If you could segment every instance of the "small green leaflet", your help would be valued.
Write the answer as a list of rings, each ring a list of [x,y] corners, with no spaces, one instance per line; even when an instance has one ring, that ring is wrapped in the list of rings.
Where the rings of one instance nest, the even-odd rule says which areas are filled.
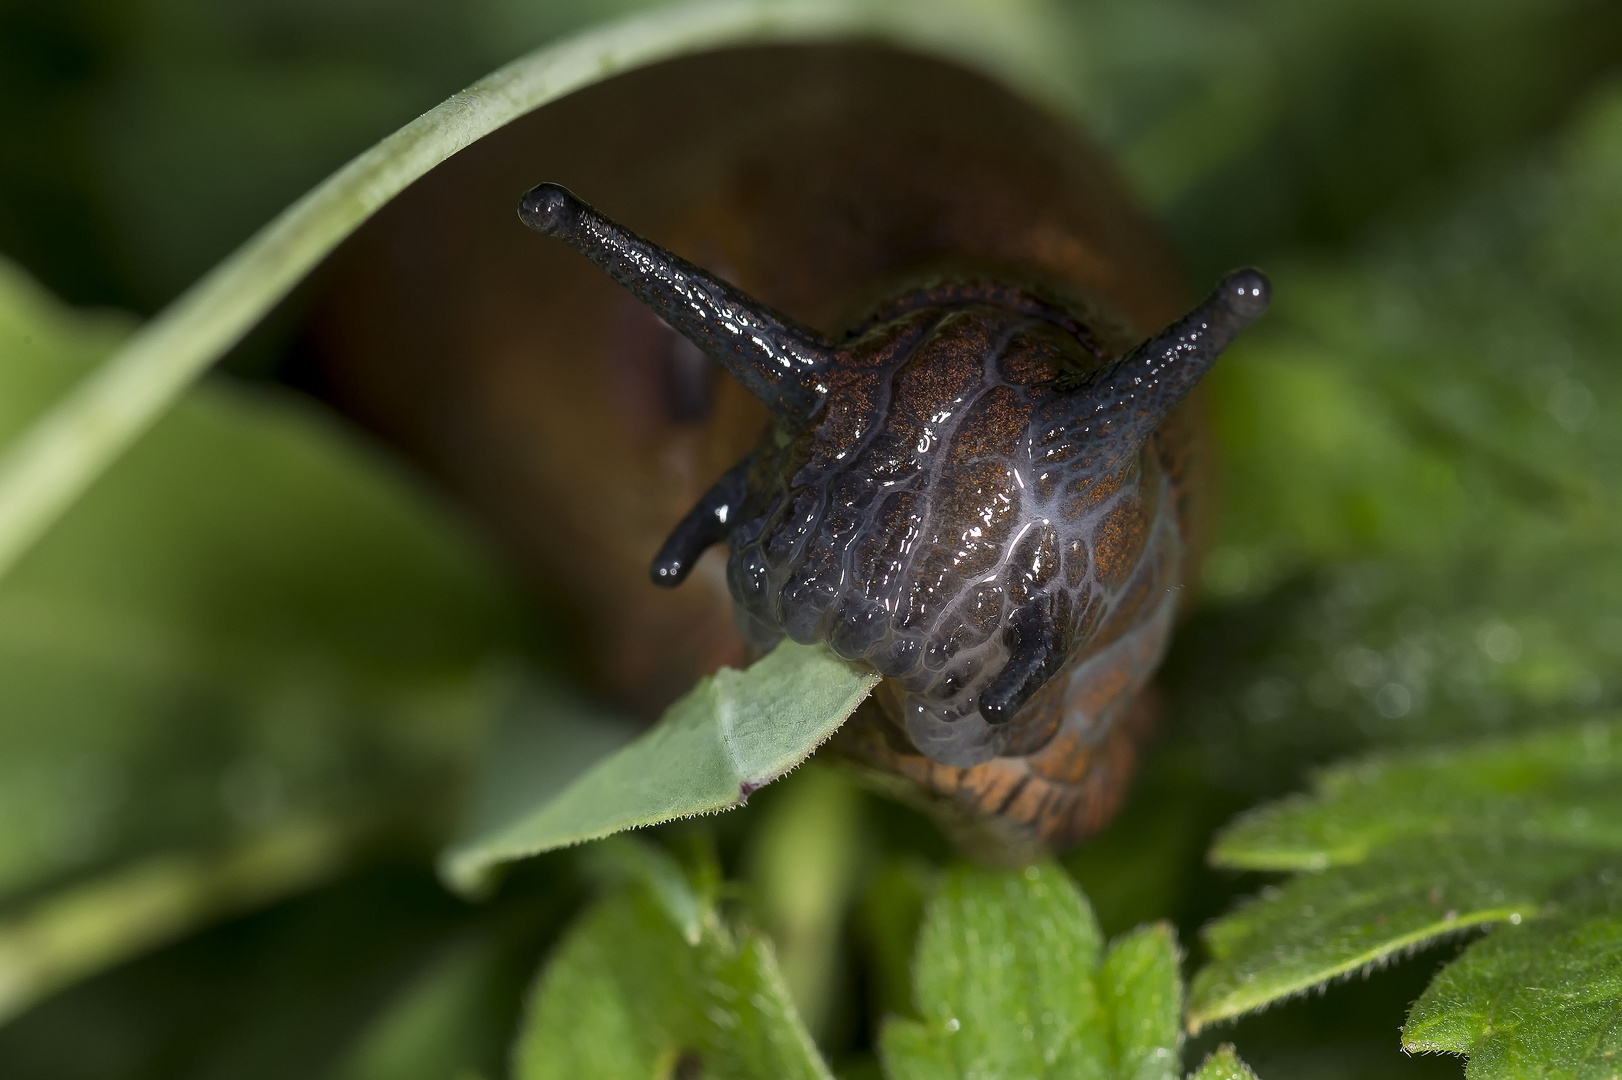
[[[882,1030],[881,1051],[887,1080],[952,1080],[978,1076],[1083,1077],[1101,1080],[1174,1080],[1180,1073],[1182,991],[1174,932],[1165,924],[1148,924],[1105,945],[1092,911],[1077,886],[1052,864],[1015,870],[962,868],[945,875],[928,904],[914,962],[919,1020],[891,1018]],[[798,1017],[768,942],[758,934],[735,931],[720,919],[709,891],[698,890],[662,849],[621,838],[603,849],[634,880],[589,909],[565,939],[540,975],[514,1056],[517,1080],[551,1080],[579,1076],[634,1080],[671,1076],[680,1065],[697,1064],[706,1078],[827,1077],[828,1072]],[[1195,1074],[1202,1080],[1253,1080],[1253,1074],[1224,1046]]]
[[[756,933],[737,933],[723,923],[710,900],[687,887],[675,905],[671,882],[684,881],[680,868],[661,850],[640,844],[646,878],[611,894],[586,913],[570,931],[539,978],[514,1056],[516,1080],[568,1080],[588,1076],[605,1080],[645,1080],[672,1075],[678,1063],[696,1056],[704,1076],[719,1080],[770,1077],[786,1080],[830,1080],[831,1076],[801,1022],[776,965],[770,943]],[[681,924],[694,910],[700,913],[697,940],[688,939]]]
[[[219,920],[329,881],[379,840],[385,817],[392,836],[438,822],[447,782],[475,746],[486,657],[518,648],[517,619],[502,580],[458,527],[314,411],[289,395],[220,383],[195,387],[114,465],[0,585],[0,905],[0,1019],[56,990]],[[125,318],[67,307],[0,257],[0,438],[24,427],[129,334]]]
[[[1302,872],[1213,924],[1206,933],[1213,960],[1193,981],[1189,1028],[1234,1016],[1392,958],[1444,935],[1491,923],[1511,924],[1474,945],[1441,974],[1414,1009],[1403,1038],[1408,1049],[1471,1053],[1471,1078],[1526,1075],[1580,1076],[1615,1043],[1622,994],[1617,965],[1622,847],[1622,723],[1598,721],[1457,748],[1374,758],[1328,770],[1317,779],[1312,797],[1289,799],[1243,816],[1219,837],[1211,857],[1220,866],[1258,870],[1296,869]]]
[[[750,793],[796,767],[837,730],[875,686],[879,676],[853,668],[824,646],[807,647],[785,642],[745,671],[722,669],[672,705],[658,724],[632,743],[596,764],[558,794],[543,785],[529,809],[508,824],[450,850],[441,861],[443,875],[458,889],[477,892],[497,866],[546,851],[677,818],[726,810],[742,804]]]
[[[941,1080],[979,1076],[1100,1077],[1158,1080],[1179,1075],[1181,989],[1174,932],[1158,923],[1122,936],[1106,949],[1098,925],[1081,892],[1061,869],[1046,864],[1009,872],[966,867],[949,873],[928,905],[914,963],[919,1020],[893,1019],[884,1028],[880,1047],[890,1080]]]
[[[1240,1060],[1231,1044],[1223,1044],[1206,1059],[1198,1070],[1191,1074],[1190,1080],[1256,1080],[1256,1075],[1244,1062]]]
[[[1248,1012],[1343,976],[1387,962],[1431,940],[1484,924],[1533,917],[1550,886],[1583,869],[1584,861],[1568,852],[1546,852],[1530,845],[1411,844],[1357,865],[1298,877],[1263,894],[1210,926],[1205,933],[1213,961],[1194,977],[1188,1020],[1192,1030]]]

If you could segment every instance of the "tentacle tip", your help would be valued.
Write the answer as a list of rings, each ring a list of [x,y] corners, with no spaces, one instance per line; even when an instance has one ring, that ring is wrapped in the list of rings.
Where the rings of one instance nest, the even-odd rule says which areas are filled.
[[[1228,274],[1215,291],[1225,308],[1238,320],[1245,324],[1252,322],[1267,310],[1271,300],[1271,283],[1264,273],[1254,268],[1246,268]]]
[[[524,195],[519,206],[519,218],[529,227],[546,235],[558,236],[576,223],[582,206],[580,200],[565,188],[555,183],[544,183],[537,186]]]
[[[989,725],[998,726],[1009,722],[1024,704],[1024,699],[1015,695],[998,694],[994,692],[996,688],[990,688],[987,693],[982,695],[978,705],[978,710],[983,720]]]
[[[650,567],[650,577],[654,585],[664,588],[674,588],[684,581],[690,569],[690,565],[677,558],[661,558],[654,561]]]

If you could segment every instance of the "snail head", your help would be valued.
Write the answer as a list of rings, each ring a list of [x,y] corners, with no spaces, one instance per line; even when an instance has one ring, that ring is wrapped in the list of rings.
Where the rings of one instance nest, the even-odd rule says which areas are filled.
[[[523,222],[580,250],[766,403],[775,420],[757,449],[723,476],[673,532],[651,567],[656,584],[677,586],[710,545],[729,544],[728,580],[741,626],[758,649],[785,637],[807,644],[825,640],[840,656],[869,663],[901,691],[906,731],[921,751],[948,765],[973,765],[1004,750],[1020,709],[1111,621],[1130,597],[1155,591],[1177,554],[1168,493],[1149,447],[1158,424],[1185,398],[1235,335],[1267,308],[1271,289],[1258,270],[1232,272],[1189,314],[1118,358],[1104,354],[1081,319],[1053,302],[1008,286],[980,283],[938,285],[902,296],[837,344],[758,303],[719,279],[621,227],[558,186],[545,183],[523,197]]]

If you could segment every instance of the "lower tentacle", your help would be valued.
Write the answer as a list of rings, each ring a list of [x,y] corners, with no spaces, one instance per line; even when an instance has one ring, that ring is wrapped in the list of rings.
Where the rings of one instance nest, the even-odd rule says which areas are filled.
[[[653,583],[662,587],[672,588],[682,583],[705,551],[710,547],[725,540],[734,523],[747,491],[747,480],[753,457],[746,456],[719,479],[676,526],[654,559],[650,569]]]

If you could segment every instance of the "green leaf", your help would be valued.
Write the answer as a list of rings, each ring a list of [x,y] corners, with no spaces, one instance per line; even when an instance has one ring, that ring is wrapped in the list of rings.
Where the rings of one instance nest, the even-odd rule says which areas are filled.
[[[441,875],[451,887],[468,896],[486,896],[499,874],[499,863],[467,864],[471,852],[477,851],[482,840],[503,835],[530,818],[591,767],[632,741],[637,733],[635,722],[551,677],[517,667],[503,674],[494,724],[486,740],[458,840],[439,858]]]
[[[1147,926],[1116,940],[1105,954],[1101,933],[1084,897],[1062,869],[1048,864],[1011,872],[966,867],[951,872],[928,905],[915,959],[918,1020],[892,1019],[884,1026],[880,1047],[891,1080],[1009,1075],[1163,1079],[1178,1075],[1180,1045],[1178,955],[1172,930],[1164,925]]]
[[[479,672],[488,654],[518,647],[517,623],[498,578],[464,536],[395,476],[291,397],[210,385],[193,390],[0,585],[0,902],[66,873],[101,871],[184,849],[207,853],[234,836],[301,820],[365,816],[414,788],[401,816],[420,823],[431,816],[474,743],[484,697]],[[117,341],[123,321],[74,311],[54,301],[12,268],[0,263],[0,428],[12,423]]]
[[[0,584],[0,1017],[8,1017],[74,982],[221,921],[331,880],[381,840],[439,827],[456,774],[474,747],[484,695],[479,672],[488,654],[517,647],[517,624],[496,577],[464,537],[399,480],[292,398],[211,385],[193,389]],[[0,261],[0,431],[15,427],[129,332],[127,319],[69,310]]]
[[[265,904],[328,879],[344,866],[365,831],[318,820],[291,822],[211,855],[162,855],[52,893],[0,923],[0,1023],[10,1018],[40,999],[86,975],[171,942],[205,925]]]
[[[1295,876],[1212,924],[1206,932],[1212,962],[1195,977],[1188,1020],[1191,1031],[1395,958],[1436,938],[1489,924],[1507,923],[1442,972],[1411,1015],[1404,1042],[1411,1049],[1486,1054],[1471,1076],[1528,1075],[1521,1065],[1539,1060],[1535,1075],[1580,1075],[1594,1047],[1612,1039],[1619,1002],[1608,952],[1622,898],[1612,866],[1622,845],[1614,792],[1622,769],[1611,747],[1619,732],[1615,722],[1589,723],[1456,748],[1382,756],[1325,772],[1311,798],[1294,798],[1245,816],[1218,840],[1215,857],[1224,865],[1247,868],[1324,867]]]
[[[885,1026],[881,1045],[888,1070],[893,1078],[1011,1074],[1033,1076],[1102,1073],[1109,1056],[1108,1032],[1095,981],[1103,945],[1094,917],[1075,885],[1058,868],[1033,866],[1019,873],[965,868],[950,873],[928,906],[914,964],[920,1021],[895,1020]]]
[[[0,575],[174,401],[191,381],[234,344],[352,231],[418,177],[474,141],[548,102],[622,71],[697,51],[741,44],[849,37],[877,38],[993,68],[1017,86],[1050,91],[1059,66],[1041,9],[1019,10],[965,2],[946,6],[891,3],[716,0],[661,9],[604,26],[531,53],[486,77],[361,154],[281,214],[142,329],[122,349],[12,443],[0,459]]]
[[[1243,816],[1219,835],[1211,855],[1217,865],[1253,870],[1337,868],[1331,873],[1299,875],[1208,928],[1213,962],[1195,978],[1190,1022],[1193,1027],[1236,1015],[1392,958],[1435,938],[1486,923],[1534,917],[1555,889],[1591,864],[1596,852],[1622,847],[1622,762],[1613,749],[1622,734],[1616,723],[1593,722],[1516,739],[1492,740],[1461,748],[1375,757],[1320,773],[1313,797],[1288,799]]]
[[[1306,991],[1331,980],[1380,965],[1437,938],[1493,922],[1535,917],[1551,891],[1592,863],[1589,853],[1529,844],[1491,843],[1465,844],[1443,843],[1401,845],[1359,864],[1293,878],[1207,927],[1206,936],[1212,959],[1193,979],[1188,1022],[1191,1031]]]
[[[1190,1080],[1257,1080],[1255,1073],[1238,1057],[1232,1044],[1224,1044],[1206,1058],[1198,1070],[1190,1074]]]
[[[1403,1030],[1403,1047],[1410,1052],[1443,1052],[1469,1055],[1468,1080],[1498,1080],[1528,1076],[1604,1078],[1614,1076],[1622,1049],[1622,913],[1614,903],[1597,912],[1579,904],[1544,921],[1495,933],[1471,946],[1433,981],[1412,1009]],[[1600,878],[1614,877],[1614,871],[1603,871]]]
[[[706,1077],[743,1080],[766,1077],[829,1079],[829,1074],[795,1010],[768,942],[757,934],[733,932],[703,900],[702,936],[691,945],[670,915],[670,905],[643,884],[622,889],[593,906],[570,931],[540,974],[515,1052],[515,1076],[520,1080],[562,1080],[588,1076],[612,1080],[648,1080],[669,1076],[679,1060],[696,1055]],[[652,852],[649,861],[669,860]]]
[[[1511,836],[1524,840],[1612,848],[1622,845],[1622,723],[1596,721],[1526,737],[1486,741],[1469,747],[1402,756],[1377,756],[1320,772],[1310,798],[1287,800],[1245,815],[1221,831],[1210,856],[1216,865],[1255,870],[1309,870],[1362,861],[1374,850],[1403,840],[1426,837],[1463,839]]]
[[[1111,1043],[1115,1067],[1113,1075],[1124,1080],[1156,1080],[1176,1076],[1180,1068],[1181,1022],[1183,1006],[1179,967],[1180,955],[1171,925],[1158,923],[1136,929],[1111,942],[1098,978],[1102,1004],[1112,1022]]]
[[[677,818],[721,811],[741,805],[750,793],[799,765],[846,720],[879,680],[875,674],[856,670],[824,646],[810,647],[785,642],[744,672],[723,668],[675,703],[649,732],[592,768],[555,797],[547,798],[514,824],[455,848],[441,862],[447,878],[461,888],[477,889],[496,866],[538,853]]]

